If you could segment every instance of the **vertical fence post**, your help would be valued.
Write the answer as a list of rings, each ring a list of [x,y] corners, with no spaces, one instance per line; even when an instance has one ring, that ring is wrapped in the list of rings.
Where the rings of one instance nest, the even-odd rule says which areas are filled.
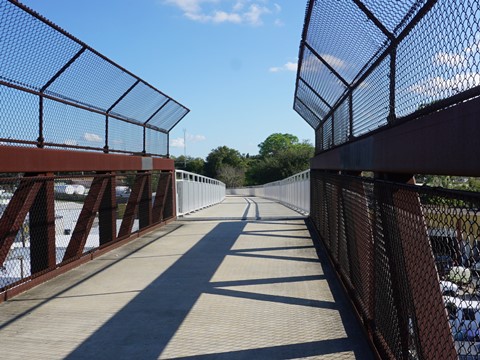
[[[42,148],[44,147],[43,125],[44,123],[44,100],[42,95],[40,95],[39,98],[39,117],[38,132],[37,147]]]

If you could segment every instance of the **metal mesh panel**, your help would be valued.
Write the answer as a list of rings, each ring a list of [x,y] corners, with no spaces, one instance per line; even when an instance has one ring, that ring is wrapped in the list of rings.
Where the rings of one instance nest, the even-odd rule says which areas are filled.
[[[339,144],[343,143],[347,141],[349,137],[349,129],[350,119],[349,104],[347,100],[340,105],[334,113],[333,117],[334,121],[334,143]]]
[[[353,124],[353,135],[358,136],[367,133],[380,127],[386,124],[389,111],[389,77],[390,57],[386,57],[382,62],[353,92],[353,116],[355,120]]]
[[[309,25],[306,40],[317,52],[321,56],[350,84],[361,69],[384,43],[387,38],[382,33],[352,1],[334,1],[323,0],[315,2],[309,21]],[[330,103],[335,104],[337,99]],[[321,96],[326,92],[320,92]]]
[[[150,129],[146,129],[146,154],[163,155],[161,156],[167,155],[168,149],[168,136],[165,134]]]
[[[311,183],[312,196],[311,213],[312,221],[324,243],[362,318],[373,337],[373,341],[383,358],[438,359],[465,358],[475,358],[479,356],[480,331],[478,327],[480,316],[480,251],[479,247],[480,231],[480,194],[410,185],[350,176],[329,174],[318,170],[312,170]]]
[[[105,118],[103,115],[67,105],[51,100],[45,100],[44,107],[44,135],[46,143],[60,144],[64,147],[86,147],[99,150],[102,150],[105,144]]]
[[[169,101],[148,123],[156,126],[160,128],[168,131],[172,129],[186,114],[187,110],[183,108],[179,108],[177,104],[173,101]]]
[[[143,83],[138,83],[111,111],[111,113],[126,117],[132,119],[137,119],[144,123],[169,99],[165,96],[164,96]],[[146,105],[139,108],[138,103],[143,103]]]
[[[35,143],[39,134],[38,123],[39,114],[38,113],[38,98],[36,96],[16,89],[0,86],[0,138],[5,139],[5,142],[13,140],[28,141]]]
[[[126,133],[123,137],[131,138],[139,145],[147,141],[136,137],[145,128],[167,134],[190,110],[119,66],[18,2],[11,0],[0,0],[0,85],[0,114],[2,118],[0,136],[4,142],[30,144],[40,147],[49,146],[110,151],[104,147],[105,141],[113,145],[112,149],[118,149],[118,126],[113,125],[115,139],[105,139],[106,117],[126,120],[137,127],[134,131],[131,125],[122,126],[135,134]],[[138,152],[133,143],[122,148],[136,149],[123,151]],[[80,123],[85,128],[80,130]],[[167,154],[169,150],[160,152]]]
[[[363,0],[363,2],[368,9],[372,12],[375,17],[379,19],[382,24],[386,27],[388,31],[396,35],[398,35],[418,12],[418,11],[426,2],[426,0],[412,0],[396,1],[368,0]]]
[[[317,153],[349,141],[374,130],[434,112],[476,97],[480,95],[480,51],[478,34],[480,6],[477,0],[457,2],[446,0],[391,1],[387,2],[376,0],[346,0],[342,1],[312,0],[308,3],[301,45],[295,103],[299,100],[306,104],[320,103],[323,98],[332,108],[322,118],[320,126],[331,126],[325,117],[335,116],[335,112],[352,98],[353,104],[353,136],[336,138],[333,142],[323,142]],[[296,105],[295,109],[309,123],[310,115]],[[333,121],[333,133],[337,136],[343,133],[343,129],[338,129]],[[306,92],[304,87],[311,87],[314,91]]]
[[[0,47],[0,79],[9,82],[32,89],[39,90],[59,71],[82,46],[73,42],[64,35],[32,16],[28,16],[24,11],[8,1],[2,0],[0,4]]]
[[[87,49],[73,64],[68,67],[62,75],[50,86],[46,92],[48,94],[54,94],[67,99],[105,111],[112,106],[117,99],[135,82],[135,79],[122,71],[121,69],[113,67],[110,63]]]
[[[321,149],[327,149],[333,146],[334,144],[333,123],[333,119],[331,116],[329,119],[325,121],[322,128],[323,132],[323,137],[322,142],[323,148]]]
[[[322,94],[322,96],[328,104],[335,104],[339,97],[345,92],[346,86],[328,69],[326,65],[319,60],[314,54],[307,49],[305,50],[300,71],[300,77],[312,87],[317,93]]]
[[[307,123],[315,129],[320,123],[320,120],[316,114],[310,110],[310,108],[305,105],[300,101],[297,98],[294,105],[294,109],[299,113],[300,113]]]
[[[480,25],[480,2],[473,0],[457,2],[440,1],[432,8],[398,47],[396,86],[397,110],[397,116],[405,116],[439,101],[480,85],[480,39],[478,35],[478,29]]]
[[[316,128],[321,120],[324,118],[331,108],[331,107],[319,98],[317,94],[315,94],[314,90],[309,87],[304,81],[300,80],[300,82],[297,90],[298,98],[302,98],[301,102],[302,106],[307,108],[314,116],[310,116],[305,119],[313,128]]]
[[[109,148],[113,151],[118,151],[140,153],[143,151],[143,128],[120,120],[110,119],[109,122]]]

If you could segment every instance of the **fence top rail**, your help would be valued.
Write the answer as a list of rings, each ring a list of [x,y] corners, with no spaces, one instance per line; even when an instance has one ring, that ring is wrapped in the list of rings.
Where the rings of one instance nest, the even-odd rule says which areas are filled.
[[[190,110],[179,102],[114,62],[31,9],[15,0],[0,0],[0,81],[0,85],[27,92],[51,100],[163,133],[169,133],[172,129]]]
[[[195,182],[200,183],[205,183],[220,186],[225,187],[224,183],[218,180],[194,173],[182,170],[175,170],[176,176],[176,180],[179,181]]]

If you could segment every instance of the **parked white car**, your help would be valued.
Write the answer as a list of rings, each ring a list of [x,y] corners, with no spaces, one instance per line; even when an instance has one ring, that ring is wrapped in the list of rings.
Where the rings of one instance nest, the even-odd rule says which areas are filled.
[[[441,280],[440,283],[440,288],[443,296],[455,296],[458,294],[459,286],[456,284],[450,281],[445,280]]]
[[[480,354],[480,301],[472,300],[449,296],[444,296],[444,302],[448,313],[450,325],[456,350],[460,358],[472,358],[477,359]]]

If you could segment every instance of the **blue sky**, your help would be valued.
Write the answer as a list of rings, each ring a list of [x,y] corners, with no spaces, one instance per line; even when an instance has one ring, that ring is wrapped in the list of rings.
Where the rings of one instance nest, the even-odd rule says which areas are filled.
[[[186,155],[204,158],[214,148],[225,145],[238,150],[242,153],[257,154],[259,143],[274,132],[290,133],[313,143],[314,131],[292,108],[299,45],[303,25],[306,1],[290,0],[89,0],[77,1],[53,0],[24,0],[23,3],[44,16],[106,56],[188,107],[191,111],[170,134],[170,154],[177,156],[183,154],[184,129],[186,129]]]

